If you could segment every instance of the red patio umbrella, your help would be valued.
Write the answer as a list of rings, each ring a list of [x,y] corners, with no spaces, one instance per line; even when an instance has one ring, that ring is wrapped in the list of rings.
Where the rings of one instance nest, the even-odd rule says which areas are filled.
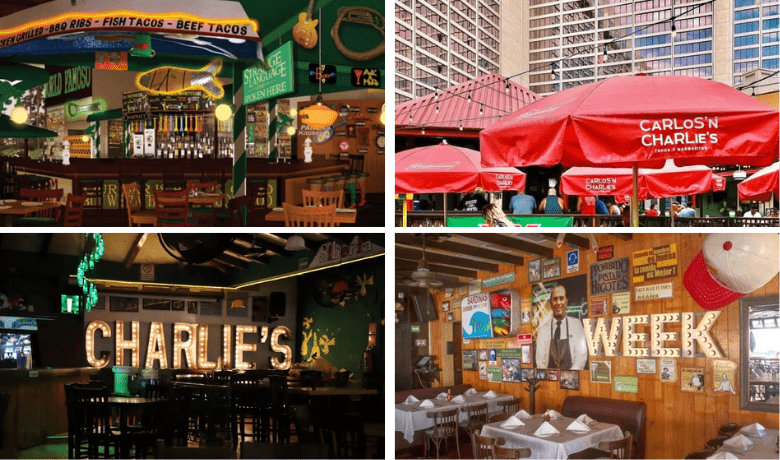
[[[760,170],[747,179],[741,182],[738,187],[739,200],[770,201],[773,192],[776,197],[780,197],[779,174],[780,163],[774,163],[774,164]]]
[[[778,111],[765,104],[723,84],[694,77],[637,75],[615,77],[565,90],[531,104],[482,131],[480,137],[483,166],[549,166],[560,163],[566,166],[589,166],[632,167],[636,176],[638,167],[662,168],[666,159],[673,159],[677,165],[704,164],[732,164],[771,165],[780,144]],[[635,179],[632,207],[635,213],[638,183]],[[638,224],[635,214],[633,224]]]

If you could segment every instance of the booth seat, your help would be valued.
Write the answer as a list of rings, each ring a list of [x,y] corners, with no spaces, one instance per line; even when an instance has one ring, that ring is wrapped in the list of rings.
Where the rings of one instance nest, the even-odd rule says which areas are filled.
[[[646,406],[644,402],[629,401],[604,398],[580,396],[569,396],[564,400],[561,412],[565,417],[577,417],[582,414],[586,414],[597,421],[611,423],[620,426],[623,432],[628,431],[633,435],[634,443],[634,458],[643,459],[645,454],[646,428]]]
[[[403,403],[408,396],[412,395],[421,401],[425,399],[434,399],[439,393],[450,391],[453,397],[464,393],[473,386],[469,384],[456,385],[443,387],[428,388],[400,391],[395,392],[395,404]],[[412,444],[405,440],[401,432],[395,431],[395,445],[397,450],[409,449],[418,447],[422,448],[423,442],[423,431],[415,432]]]

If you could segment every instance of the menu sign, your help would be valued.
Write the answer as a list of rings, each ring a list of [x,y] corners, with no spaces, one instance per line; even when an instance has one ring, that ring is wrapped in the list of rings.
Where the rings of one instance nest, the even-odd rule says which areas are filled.
[[[243,72],[244,105],[277,97],[294,91],[293,52],[292,42],[288,42],[268,55],[265,62],[269,68],[262,68],[258,65],[250,67]]]
[[[108,120],[108,157],[121,157],[123,141],[123,124],[121,120],[116,119],[112,120]]]
[[[671,244],[640,251],[633,252],[632,259],[633,283],[639,283],[646,281],[677,276],[677,270],[678,254],[676,244]]]
[[[141,91],[137,92],[129,93],[123,93],[122,99],[123,103],[123,114],[146,112],[149,110],[148,93]]]
[[[171,95],[147,95],[149,111],[196,111],[205,109],[206,102],[202,91],[186,91]]]

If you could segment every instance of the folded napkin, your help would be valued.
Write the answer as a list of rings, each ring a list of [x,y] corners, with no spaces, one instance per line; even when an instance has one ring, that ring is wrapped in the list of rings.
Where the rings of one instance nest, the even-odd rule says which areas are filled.
[[[709,459],[737,459],[738,457],[728,452],[722,451],[722,450],[718,452],[711,456],[707,457]]]
[[[753,446],[753,442],[742,434],[738,434],[727,440],[723,444],[723,445],[735,450],[746,450]]]
[[[544,421],[542,424],[534,433],[534,435],[541,436],[549,435],[559,433],[559,431],[548,422]]]
[[[759,423],[755,423],[744,427],[739,431],[748,435],[748,436],[759,437],[764,436],[765,432],[765,428]]]
[[[574,420],[567,428],[567,430],[574,431],[590,431],[590,427],[589,427],[584,423],[578,420]]]
[[[522,409],[516,413],[515,416],[516,417],[522,420],[529,419],[533,417],[524,410]]]
[[[485,398],[490,398],[488,399],[496,398],[497,396],[497,395],[493,390],[489,390],[485,395],[482,396]]]
[[[511,428],[525,425],[521,420],[514,416],[511,416],[503,422],[500,426],[506,428]]]
[[[551,420],[554,420],[559,418],[562,415],[554,410],[549,410],[545,413],[549,414]]]
[[[434,403],[431,400],[427,399],[420,404],[421,409],[422,408],[429,408],[434,407]]]
[[[457,403],[461,403],[465,402],[465,398],[461,395],[458,395],[452,399],[452,402]]]
[[[581,422],[587,425],[597,422],[586,414],[583,414],[576,418],[576,420]]]
[[[477,393],[477,390],[473,388],[471,388],[465,392],[465,395],[473,395]]]
[[[415,397],[412,395],[411,395],[407,397],[404,403],[405,404],[411,404],[419,402],[419,400]]]
[[[436,397],[437,400],[442,400],[447,399],[447,393],[443,392],[441,393],[439,393]]]

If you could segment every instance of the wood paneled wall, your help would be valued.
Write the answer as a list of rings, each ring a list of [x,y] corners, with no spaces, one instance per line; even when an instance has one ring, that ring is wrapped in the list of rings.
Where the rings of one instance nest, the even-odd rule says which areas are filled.
[[[647,458],[681,458],[688,452],[703,448],[705,442],[717,435],[717,426],[732,422],[742,425],[758,422],[769,428],[778,428],[778,413],[740,411],[739,395],[724,394],[712,392],[713,360],[705,358],[677,358],[677,381],[673,383],[661,382],[658,375],[638,375],[639,387],[638,394],[613,392],[612,385],[591,383],[588,371],[580,371],[580,391],[559,389],[559,382],[543,381],[536,395],[536,412],[550,409],[561,410],[563,400],[570,395],[592,396],[645,402],[647,406]],[[704,311],[689,295],[683,284],[684,271],[700,249],[704,234],[634,234],[632,240],[624,241],[610,235],[600,234],[596,236],[601,246],[614,245],[614,258],[630,257],[632,252],[677,242],[679,250],[677,278],[661,279],[657,283],[673,281],[673,299],[634,302],[632,293],[631,315],[639,315],[667,312]],[[740,364],[739,301],[722,308],[722,313],[711,332],[727,360]],[[528,383],[492,383],[479,379],[479,372],[464,371],[463,381],[481,390],[490,389],[504,393],[510,393],[522,399],[525,408],[529,409],[529,396],[525,389]],[[704,394],[681,392],[680,371],[682,367],[705,367],[706,387]],[[430,323],[431,354],[436,355],[439,362],[446,363],[444,338],[446,329],[451,331],[452,324],[446,321],[446,315],[440,315],[440,319]],[[531,297],[531,288],[527,283],[527,266],[513,266],[500,265],[500,273],[515,271],[516,282],[484,290],[489,291],[510,288],[518,290],[522,299]],[[636,376],[636,357],[598,357],[612,362],[612,375]],[[579,271],[566,276],[589,274],[589,265],[597,261],[593,251],[580,250],[580,262]],[[749,296],[778,296],[778,277]],[[460,320],[459,299],[464,296],[456,294],[450,301],[454,309],[455,322]],[[554,253],[562,259],[562,272],[565,273],[565,252],[572,248],[565,246]],[[438,309],[444,298],[444,292],[434,293]],[[473,340],[463,349],[478,349],[480,340]],[[531,333],[531,324],[522,325],[521,333]],[[449,373],[444,371],[442,386],[453,384],[446,377]],[[639,325],[638,332],[646,331]],[[536,257],[527,257],[526,262]],[[737,376],[735,384],[740,384]]]

